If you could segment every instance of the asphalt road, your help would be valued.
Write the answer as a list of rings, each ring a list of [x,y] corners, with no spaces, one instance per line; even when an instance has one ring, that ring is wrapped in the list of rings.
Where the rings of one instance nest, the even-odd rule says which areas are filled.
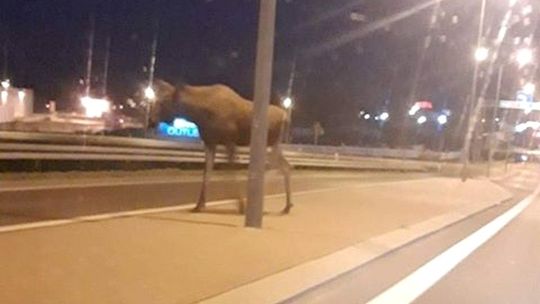
[[[463,260],[454,268],[419,296],[413,303],[540,303],[540,198],[536,197],[527,208],[497,234]],[[514,199],[475,215],[470,218],[406,246],[317,288],[300,295],[289,303],[365,303],[388,291],[398,283],[402,283],[407,278],[454,245],[468,237],[479,229],[485,226],[520,202],[538,186],[540,179],[539,172],[532,170],[521,171],[519,176],[502,181],[499,183],[514,192]],[[393,301],[380,303],[409,303],[395,298]],[[422,281],[430,281],[432,276],[424,277]]]
[[[53,180],[41,180],[34,178],[10,190],[7,186],[0,189],[0,226],[10,225],[55,219],[59,219],[149,208],[155,208],[196,203],[200,189],[200,172],[178,176],[168,175],[166,179],[155,177],[155,172],[146,177],[139,175],[132,178],[128,176],[121,179],[108,177],[86,179],[82,182],[63,178],[57,183]],[[349,182],[365,181],[369,182],[399,180],[426,177],[426,173],[372,172],[322,171],[302,170],[293,173],[292,184],[293,191],[297,191],[342,186]],[[209,186],[208,201],[239,198],[245,194],[245,175],[240,172],[227,173],[219,172]],[[280,175],[270,173],[267,179],[266,194],[282,193],[283,189],[283,182]]]

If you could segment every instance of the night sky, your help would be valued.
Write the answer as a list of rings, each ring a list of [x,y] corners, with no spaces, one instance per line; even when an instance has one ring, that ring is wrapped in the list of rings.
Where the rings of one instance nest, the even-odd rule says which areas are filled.
[[[293,116],[295,126],[311,126],[314,121],[321,121],[329,133],[327,143],[356,143],[355,128],[360,127],[357,115],[360,110],[374,111],[389,110],[392,116],[401,115],[410,105],[412,87],[417,100],[432,100],[438,108],[446,107],[459,114],[470,89],[472,64],[471,55],[477,29],[480,1],[460,0],[444,0],[434,28],[429,28],[433,7],[427,8],[404,19],[374,29],[342,45],[332,44],[341,37],[364,31],[381,19],[409,9],[428,0],[278,0],[273,92],[278,95],[286,92],[293,61],[297,57],[297,72],[293,89],[296,104]],[[33,87],[36,92],[36,110],[42,109],[47,100],[57,100],[60,109],[73,109],[82,90],[79,80],[85,76],[90,20],[94,15],[96,26],[92,86],[95,94],[101,93],[106,38],[112,40],[108,88],[108,95],[117,103],[123,103],[147,81],[152,38],[157,28],[159,35],[156,76],[171,81],[183,80],[193,84],[226,83],[248,98],[252,97],[258,11],[258,0],[126,0],[104,1],[80,0],[3,0],[0,5],[0,43],[8,49],[8,76],[16,86]],[[507,5],[489,1],[486,31],[492,37]],[[415,86],[413,79],[427,34],[432,38]],[[394,132],[398,125],[389,123],[389,133]]]

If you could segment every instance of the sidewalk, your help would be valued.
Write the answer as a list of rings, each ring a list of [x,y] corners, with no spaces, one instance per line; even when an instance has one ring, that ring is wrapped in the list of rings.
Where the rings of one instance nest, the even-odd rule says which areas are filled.
[[[354,258],[362,255],[367,260],[450,223],[509,198],[511,194],[487,180],[471,180],[466,183],[447,178],[430,178],[411,181],[350,185],[346,187],[305,192],[294,195],[295,206],[289,216],[282,216],[275,213],[283,207],[283,196],[274,196],[266,199],[267,214],[264,220],[264,229],[259,230],[243,228],[244,217],[235,213],[236,206],[230,205],[209,208],[205,213],[197,214],[181,211],[136,216],[0,234],[0,299],[5,303],[191,303],[207,299],[214,303],[259,303],[272,302],[309,287],[329,276],[336,275],[335,271],[352,267],[363,261]],[[355,248],[354,254],[350,255],[350,248]]]

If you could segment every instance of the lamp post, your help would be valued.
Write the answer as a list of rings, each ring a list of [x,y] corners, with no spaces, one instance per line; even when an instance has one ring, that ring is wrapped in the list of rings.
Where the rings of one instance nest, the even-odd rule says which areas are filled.
[[[293,108],[292,92],[296,75],[296,71],[297,57],[295,52],[294,56],[287,88],[287,96],[282,102],[283,107],[287,110],[287,119],[288,123],[285,132],[285,136],[284,140],[286,144],[290,142],[290,136],[292,124],[292,106]]]
[[[148,135],[149,119],[150,108],[151,104],[155,101],[156,95],[155,91],[151,85],[150,85],[144,89],[145,107],[145,114],[144,129],[145,135]]]
[[[493,150],[494,146],[496,147],[498,145],[497,140],[495,135],[498,113],[503,77],[505,69],[505,64],[501,63],[498,69],[497,83],[495,101],[494,109],[493,113],[489,139],[488,144],[488,153],[487,176],[490,177],[494,151]],[[514,59],[520,69],[528,65],[533,63],[534,59],[534,53],[532,49],[528,48],[520,48],[515,54]],[[523,89],[527,94],[534,95],[535,88],[534,84],[529,84],[523,87]],[[504,116],[502,122],[506,121],[506,112]],[[507,144],[507,150],[505,154],[508,155],[509,148]],[[505,155],[505,162],[507,158]],[[505,171],[507,167],[505,164]]]
[[[261,0],[259,3],[259,18],[257,48],[255,75],[255,87],[253,115],[250,149],[250,159],[248,177],[247,202],[245,221],[245,227],[261,228],[263,216],[264,177],[266,161],[268,122],[267,116],[270,96],[270,91],[272,76],[272,70],[275,26],[276,4],[276,0]]]
[[[485,16],[487,0],[482,0],[481,4],[479,25],[478,30],[476,43],[474,68],[470,100],[469,104],[468,109],[469,116],[473,116],[473,111],[476,101],[477,86],[480,63],[486,60],[489,55],[489,51],[481,46],[484,30]],[[461,177],[463,181],[465,181],[469,162],[470,152],[470,139],[465,136],[461,158],[463,167],[461,171]],[[465,119],[464,123],[465,123],[466,128],[463,129],[465,130],[470,127],[469,123],[471,119]]]
[[[415,137],[414,139],[415,145],[417,142],[418,138],[420,134],[420,130],[423,124],[427,122],[427,117],[423,115],[419,117],[418,117],[416,121],[417,124]]]
[[[446,143],[446,135],[444,131],[445,127],[448,122],[448,115],[443,113],[437,116],[437,130],[439,133],[440,140],[438,149],[441,153],[441,160],[442,158],[442,153],[444,152],[444,148]]]
[[[154,34],[152,42],[151,51],[149,70],[149,74],[148,85],[144,90],[144,94],[146,102],[145,117],[145,135],[148,135],[149,115],[151,103],[155,102],[156,94],[153,85],[155,72],[155,68],[157,56],[157,48],[159,36],[159,24],[156,18],[154,32]]]
[[[498,115],[498,111],[500,99],[500,95],[502,83],[502,79],[504,71],[504,66],[502,63],[499,67],[498,72],[496,92],[495,100],[495,104],[493,112],[492,121],[490,130],[490,134],[488,142],[488,154],[487,175],[488,179],[491,174],[491,169],[493,158],[493,146],[498,144],[493,140],[495,136],[496,124],[496,118]]]

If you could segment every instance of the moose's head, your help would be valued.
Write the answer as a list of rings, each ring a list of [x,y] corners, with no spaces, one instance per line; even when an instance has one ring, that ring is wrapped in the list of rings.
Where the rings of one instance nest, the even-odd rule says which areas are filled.
[[[172,121],[178,113],[176,113],[176,104],[175,100],[176,94],[176,88],[172,85],[164,80],[156,79],[152,84],[153,93],[148,87],[145,96],[149,105],[149,112],[148,119],[150,128],[154,128],[160,121]]]

